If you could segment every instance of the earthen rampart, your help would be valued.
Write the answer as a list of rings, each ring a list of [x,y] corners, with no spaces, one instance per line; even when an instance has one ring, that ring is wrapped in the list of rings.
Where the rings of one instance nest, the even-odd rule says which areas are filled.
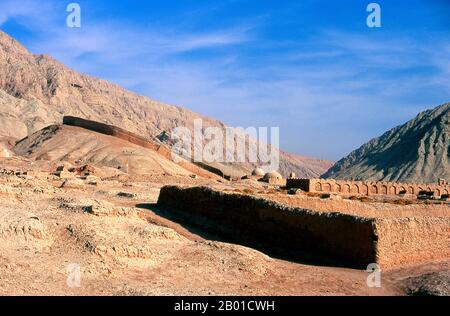
[[[156,142],[152,142],[145,138],[138,135],[115,126],[110,125],[98,122],[70,116],[65,116],[63,119],[63,124],[66,125],[79,127],[93,131],[103,134],[113,136],[125,140],[129,142],[145,148],[151,149],[158,152],[167,158],[171,159],[170,150],[161,144],[157,144]]]
[[[204,187],[199,187],[184,189],[177,187],[164,187],[161,191],[158,202],[158,206],[178,210],[187,214],[215,221],[218,224],[210,225],[220,232],[225,233],[251,235],[260,242],[272,243],[278,245],[287,246],[293,250],[309,250],[327,255],[332,255],[355,266],[362,265],[376,260],[376,249],[373,240],[373,220],[337,213],[319,213],[303,209],[290,208],[274,202],[245,195],[223,193]],[[353,244],[347,241],[354,240]]]
[[[170,161],[174,161],[171,150],[166,146],[155,141],[152,141],[133,133],[118,127],[98,122],[71,116],[65,116],[63,119],[63,124],[65,125],[78,127],[118,138],[139,146],[155,151]],[[176,162],[187,170],[205,178],[216,178],[216,175],[206,170],[187,161]]]
[[[387,218],[365,217],[335,212],[318,212],[300,208],[289,207],[270,200],[239,194],[231,194],[201,187],[191,188],[163,187],[158,202],[158,206],[178,210],[188,217],[197,216],[214,221],[216,224],[207,226],[212,229],[220,231],[224,230],[238,235],[242,232],[250,234],[259,242],[277,243],[292,250],[316,252],[329,257],[338,258],[350,266],[366,267],[371,263],[379,263],[383,269],[391,269],[406,265],[412,265],[450,258],[450,235],[448,231],[450,224],[450,217],[419,217],[413,218],[393,217]]]

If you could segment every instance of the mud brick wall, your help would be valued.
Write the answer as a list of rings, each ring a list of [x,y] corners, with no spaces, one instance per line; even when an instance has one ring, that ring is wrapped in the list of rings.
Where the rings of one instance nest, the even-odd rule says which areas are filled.
[[[159,207],[170,208],[182,212],[186,215],[192,214],[216,221],[214,229],[220,231],[223,224],[235,229],[237,235],[241,231],[250,232],[257,240],[280,244],[294,250],[307,250],[343,260],[348,266],[364,268],[371,263],[379,263],[383,269],[394,269],[401,266],[418,264],[450,258],[450,217],[377,218],[373,217],[369,218],[332,212],[317,212],[305,209],[288,207],[269,200],[243,195],[225,193],[202,187],[185,188],[170,186],[162,188],[158,202]]]
[[[450,259],[450,217],[411,217],[409,218],[381,218],[376,220],[376,233],[378,237],[377,252],[377,262],[382,266],[388,268],[419,264],[440,260]]]
[[[418,195],[420,192],[425,191],[433,192],[436,197],[450,194],[450,186],[446,181],[442,180],[435,184],[401,183],[364,181],[345,181],[330,179],[287,179],[287,188],[297,188],[307,192],[318,193],[334,193],[348,195],[389,195],[393,196],[401,194]]]
[[[152,141],[133,133],[118,127],[98,122],[71,116],[65,116],[63,119],[63,124],[65,125],[79,127],[99,133],[115,137],[129,142],[139,146],[153,150],[167,159],[173,161],[171,150],[167,147],[154,141]],[[204,178],[217,178],[216,174],[210,172],[187,161],[176,163],[189,171]]]
[[[118,127],[98,122],[70,116],[65,116],[63,119],[63,124],[66,125],[79,127],[93,131],[103,134],[113,136],[127,141],[142,147],[151,149],[158,152],[163,155],[170,159],[170,151],[162,146],[146,139],[138,135],[125,130]]]
[[[222,193],[208,188],[200,187],[185,189],[173,186],[162,188],[158,202],[159,207],[170,208],[189,214],[200,216],[235,228],[236,232],[243,231],[250,234],[259,240],[286,246],[293,250],[308,250],[341,260],[352,266],[367,267],[367,264],[376,262],[376,237],[374,233],[374,220],[360,217],[336,213],[320,213],[298,208],[290,208],[271,201],[244,195]],[[221,230],[221,225],[215,225],[215,230]]]

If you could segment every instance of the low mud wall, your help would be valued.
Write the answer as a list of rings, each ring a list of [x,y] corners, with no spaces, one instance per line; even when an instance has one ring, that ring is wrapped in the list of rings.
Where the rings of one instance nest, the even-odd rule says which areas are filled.
[[[172,155],[171,150],[163,144],[160,144],[155,141],[149,140],[136,134],[115,126],[93,121],[71,116],[65,116],[63,119],[63,125],[73,126],[82,128],[99,133],[115,137],[129,142],[136,145],[155,151],[170,161],[174,161]],[[218,176],[211,172],[193,164],[187,161],[184,161],[176,163],[194,174],[195,174],[205,178],[218,178]]]
[[[330,179],[287,179],[287,186],[289,189],[293,188],[297,188],[307,192],[316,193],[337,193],[345,195],[363,195],[367,196],[378,195],[390,196],[405,195],[418,195],[422,192],[433,192],[435,197],[441,197],[441,196],[450,194],[450,186],[446,180],[440,179],[437,183],[433,184],[407,183],[386,182],[366,181],[346,181]]]
[[[188,216],[192,214],[211,220],[218,224],[213,227],[219,231],[227,226],[238,235],[241,231],[249,233],[259,241],[279,244],[291,250],[305,250],[342,260],[345,265],[364,268],[371,263],[378,263],[385,269],[393,269],[403,266],[450,258],[450,217],[402,218],[371,218],[334,212],[318,212],[300,208],[289,207],[269,200],[246,195],[224,193],[203,187],[187,188],[169,186],[162,188],[158,202],[159,207],[169,208],[179,211]]]
[[[280,203],[291,207],[308,209],[323,212],[336,212],[363,217],[380,218],[392,217],[395,218],[418,217],[450,217],[450,205],[420,204],[401,205],[388,203],[374,202],[363,202],[356,200],[340,199],[324,199],[299,195],[271,194],[259,194],[260,197]]]
[[[341,260],[346,264],[366,268],[367,264],[376,262],[376,237],[374,233],[374,220],[337,213],[320,213],[303,209],[287,207],[274,202],[250,196],[234,194],[229,194],[202,187],[184,189],[172,186],[162,188],[157,205],[164,208],[171,208],[189,214],[197,215],[214,221],[220,224],[214,226],[217,231],[223,228],[221,224],[229,226],[237,234],[241,232],[249,233],[259,241],[264,241],[283,246],[293,250],[309,250],[330,257]]]
[[[151,149],[158,152],[167,158],[171,160],[170,150],[169,150],[163,146],[150,141],[138,135],[125,130],[118,127],[98,122],[70,116],[65,116],[63,119],[63,124],[66,125],[79,127],[99,133],[116,137],[129,142],[145,148]]]
[[[381,266],[389,268],[394,268],[403,266],[416,265],[430,262],[450,259],[450,217],[408,217],[406,218],[383,218],[377,219],[375,226],[378,238],[377,249],[377,261]]]

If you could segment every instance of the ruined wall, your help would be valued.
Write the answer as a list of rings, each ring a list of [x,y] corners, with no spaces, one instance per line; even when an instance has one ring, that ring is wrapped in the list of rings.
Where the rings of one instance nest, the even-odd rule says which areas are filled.
[[[232,194],[227,194],[202,187],[185,189],[170,186],[162,188],[158,202],[158,206],[178,210],[186,214],[198,215],[216,222],[213,229],[220,230],[227,230],[226,226],[230,227],[233,234],[244,232],[253,236],[259,241],[264,241],[289,247],[295,250],[308,250],[343,260],[351,266],[365,266],[376,261],[376,251],[373,232],[374,220],[354,216],[336,213],[322,213],[296,208],[290,208],[271,201],[244,195]]]
[[[311,180],[309,179],[305,179],[289,178],[288,180],[287,178],[287,183],[286,185],[288,189],[300,189],[306,192],[311,192],[310,184]]]
[[[377,249],[377,261],[382,266],[388,268],[394,268],[407,265],[427,263],[437,260],[450,259],[450,217],[409,217],[407,218],[387,218],[377,219],[375,225],[378,238]]]
[[[162,155],[171,160],[170,150],[161,145],[150,141],[138,135],[125,130],[118,127],[98,122],[70,116],[65,116],[63,119],[63,124],[66,125],[79,127],[93,131],[103,134],[113,136],[125,140],[129,142],[145,148],[151,149],[158,152]]]
[[[257,193],[257,196],[283,204],[292,207],[308,209],[323,212],[335,212],[364,217],[382,218],[389,217],[397,218],[402,217],[450,217],[450,205],[442,204],[443,205],[429,204],[410,204],[404,205],[375,202],[362,202],[358,200],[338,199],[325,199],[313,197],[309,197],[304,195],[290,195],[275,193],[261,194]]]
[[[426,191],[433,192],[436,197],[450,194],[450,185],[446,182],[440,181],[440,184],[407,184],[403,183],[381,182],[346,181],[327,179],[287,179],[287,188],[298,188],[307,192],[318,193],[335,193],[353,195],[397,195],[402,194],[413,195],[417,195],[422,191]]]
[[[223,172],[219,169],[201,162],[195,162],[195,164],[201,168],[206,170],[219,176],[223,178],[225,178],[225,176]]]
[[[170,149],[164,145],[147,139],[138,135],[125,130],[118,127],[98,122],[70,116],[65,116],[63,119],[63,124],[65,125],[79,127],[99,133],[119,138],[139,146],[153,150],[170,161],[174,161]],[[176,162],[178,165],[195,174],[205,178],[217,178],[216,175],[193,164],[187,161]]]
[[[285,179],[275,179],[271,178],[271,179],[264,180],[263,178],[263,181],[271,185],[278,186],[284,186],[282,187],[286,186],[287,182],[287,180]]]
[[[306,209],[287,207],[272,201],[245,195],[223,193],[207,188],[189,188],[185,189],[170,186],[162,189],[158,202],[159,206],[179,210],[188,217],[197,215],[214,221],[213,229],[226,231],[230,229],[236,236],[242,232],[249,233],[259,241],[279,244],[294,250],[306,250],[341,259],[350,266],[365,267],[371,263],[379,263],[383,269],[391,269],[403,266],[450,258],[450,217],[398,218],[369,218],[339,213],[310,211]]]

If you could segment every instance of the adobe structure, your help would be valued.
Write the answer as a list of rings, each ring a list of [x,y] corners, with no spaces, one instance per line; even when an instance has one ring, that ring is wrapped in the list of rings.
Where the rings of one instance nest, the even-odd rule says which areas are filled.
[[[99,133],[119,138],[120,139],[125,140],[136,145],[155,151],[162,155],[166,158],[172,160],[171,152],[168,148],[161,144],[156,143],[138,135],[115,126],[110,125],[98,122],[80,118],[71,116],[63,116],[63,125],[79,127]]]
[[[174,211],[192,225],[205,225],[205,220],[209,221],[206,227],[216,233],[234,237],[243,234],[258,241],[258,244],[279,247],[287,247],[295,253],[297,251],[306,252],[340,260],[344,266],[366,268],[368,264],[378,263],[384,271],[411,265],[416,265],[450,259],[450,235],[448,231],[450,223],[449,208],[437,208],[428,212],[421,212],[416,209],[407,209],[400,207],[391,213],[380,211],[378,215],[368,214],[363,209],[357,212],[317,211],[311,208],[296,207],[285,203],[280,203],[268,196],[264,198],[248,194],[224,192],[220,188],[167,186],[162,188],[157,203],[159,208]]]
[[[390,182],[353,181],[343,181],[331,179],[304,179],[292,178],[287,180],[287,189],[300,189],[306,192],[317,193],[338,193],[344,195],[363,195],[367,196],[378,195],[390,196],[401,195],[419,195],[424,192],[432,192],[435,197],[441,197],[448,196],[450,192],[450,186],[447,180],[441,179],[435,184],[400,183]]]
[[[282,175],[279,173],[275,171],[273,171],[265,174],[261,181],[263,181],[269,184],[274,185],[281,186],[285,186],[286,184],[286,179],[283,179]]]
[[[283,179],[282,175],[279,172],[275,171],[270,172],[266,173],[263,169],[259,168],[255,168],[250,176],[246,176],[241,179],[255,179],[259,181],[267,183],[271,185],[278,186],[286,186],[286,179]]]

